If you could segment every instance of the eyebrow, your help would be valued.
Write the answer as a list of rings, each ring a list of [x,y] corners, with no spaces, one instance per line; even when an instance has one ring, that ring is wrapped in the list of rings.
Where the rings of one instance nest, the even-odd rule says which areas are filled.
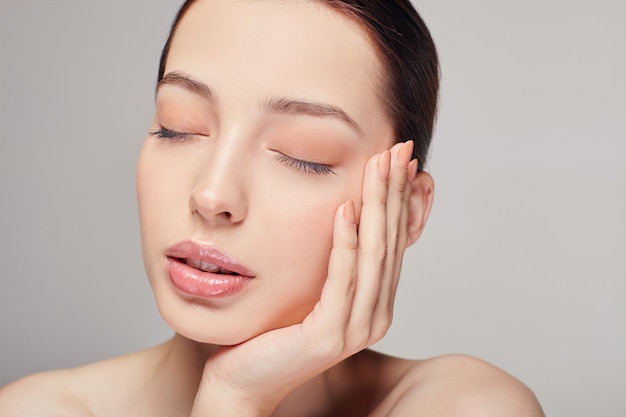
[[[268,98],[262,105],[263,110],[269,113],[296,115],[306,115],[316,117],[332,117],[344,121],[361,135],[363,134],[363,131],[357,122],[352,118],[343,110],[336,106],[324,103],[294,100],[282,97],[276,98]]]
[[[157,85],[157,90],[164,85],[172,85],[181,87],[201,96],[211,101],[216,101],[216,95],[208,85],[202,82],[198,81],[183,73],[174,71],[175,72],[170,72],[164,75]]]
[[[283,97],[269,97],[261,105],[262,110],[268,113],[276,114],[299,115],[306,115],[316,117],[332,117],[347,123],[350,127],[357,131],[358,135],[363,135],[363,131],[359,124],[342,109],[340,107],[325,103],[290,99]],[[157,85],[157,90],[164,85],[173,85],[181,87],[201,96],[211,101],[216,101],[217,97],[214,91],[206,84],[200,81],[194,79],[188,75],[181,72],[173,71],[164,75]]]

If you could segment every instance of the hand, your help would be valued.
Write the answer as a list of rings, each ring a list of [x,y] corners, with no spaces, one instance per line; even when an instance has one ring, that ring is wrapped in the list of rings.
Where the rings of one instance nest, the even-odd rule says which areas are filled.
[[[389,150],[370,158],[366,166],[359,224],[357,228],[354,202],[348,201],[340,206],[335,214],[333,246],[329,261],[328,274],[320,299],[312,311],[301,323],[262,334],[237,346],[219,348],[207,361],[191,416],[269,416],[284,397],[300,385],[343,360],[380,340],[391,325],[395,295],[400,273],[402,258],[407,242],[408,203],[417,169],[417,160],[410,161],[413,143],[398,143]]]

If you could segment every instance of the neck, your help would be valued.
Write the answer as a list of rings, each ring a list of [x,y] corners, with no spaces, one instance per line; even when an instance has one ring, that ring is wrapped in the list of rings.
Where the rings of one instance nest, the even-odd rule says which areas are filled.
[[[176,333],[174,337],[158,347],[155,366],[151,381],[154,385],[155,404],[162,404],[161,410],[172,410],[172,415],[189,415],[191,411],[197,390],[201,380],[205,363],[217,346],[196,342]]]

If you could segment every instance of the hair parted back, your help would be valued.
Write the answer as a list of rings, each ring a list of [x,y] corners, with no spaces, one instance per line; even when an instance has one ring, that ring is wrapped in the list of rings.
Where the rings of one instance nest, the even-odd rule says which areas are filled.
[[[424,168],[433,133],[437,110],[439,87],[439,64],[435,45],[425,24],[409,0],[315,0],[352,19],[362,26],[370,35],[379,53],[385,71],[381,95],[384,107],[393,125],[397,142],[411,140],[415,143],[413,157],[418,159],[420,171]],[[171,43],[177,27],[180,21],[195,0],[186,0],[182,5],[173,23],[167,40],[161,54],[158,75],[158,82],[163,77]]]

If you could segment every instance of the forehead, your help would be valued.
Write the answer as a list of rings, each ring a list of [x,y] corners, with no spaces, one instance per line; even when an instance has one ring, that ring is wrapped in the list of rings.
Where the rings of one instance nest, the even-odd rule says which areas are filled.
[[[365,123],[373,111],[380,112],[379,90],[382,68],[379,58],[367,32],[356,22],[317,1],[277,0],[199,0],[192,5],[180,22],[172,41],[165,72],[178,71],[190,74],[213,87],[219,96],[225,95],[242,98],[246,96],[284,96],[328,102],[345,107]]]

